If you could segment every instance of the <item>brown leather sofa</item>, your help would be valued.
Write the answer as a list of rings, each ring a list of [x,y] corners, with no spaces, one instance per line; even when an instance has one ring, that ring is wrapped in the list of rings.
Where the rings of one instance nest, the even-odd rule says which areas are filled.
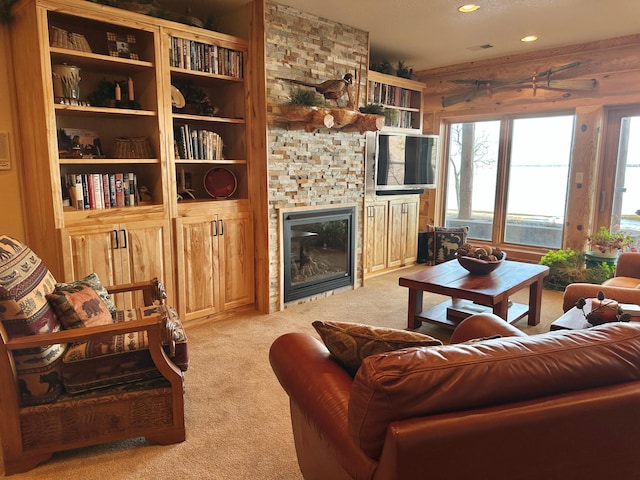
[[[306,480],[375,479],[443,479],[542,480],[638,479],[640,468],[637,441],[640,436],[640,322],[608,324],[586,330],[555,332],[529,336],[490,313],[469,317],[452,333],[452,345],[411,348],[367,357],[353,379],[333,358],[321,342],[306,333],[288,333],[275,340],[269,354],[273,370],[290,399],[292,426],[299,466]],[[503,337],[460,344],[468,340],[497,334]]]
[[[616,269],[614,277],[604,282],[600,285],[584,283],[575,283],[567,286],[563,295],[563,308],[565,312],[574,307],[578,298],[596,298],[598,291],[603,291],[606,298],[613,299],[621,303],[640,304],[640,253],[632,252],[626,252],[619,255],[616,265]]]

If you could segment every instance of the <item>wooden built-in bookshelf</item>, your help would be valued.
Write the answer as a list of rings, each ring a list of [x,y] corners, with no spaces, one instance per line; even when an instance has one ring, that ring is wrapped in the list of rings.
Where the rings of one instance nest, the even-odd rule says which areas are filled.
[[[161,278],[184,320],[217,313],[254,302],[253,223],[249,197],[248,113],[251,106],[248,91],[248,40],[82,0],[20,0],[14,7],[10,33],[17,80],[23,95],[18,105],[25,180],[32,191],[24,195],[28,244],[40,255],[59,281],[72,280],[96,271],[105,285]],[[238,183],[231,195],[212,197],[202,183],[215,167],[224,167]],[[177,89],[184,96],[195,91],[206,97],[207,109],[191,95],[180,108],[175,103]],[[115,190],[118,178],[128,176],[129,196],[118,196]],[[194,186],[190,197],[178,193],[186,172]],[[79,194],[91,185],[95,189],[93,201]],[[195,133],[190,149],[185,146],[187,131]],[[202,247],[197,253],[192,249],[196,243]]]
[[[385,128],[390,129],[422,131],[422,105],[424,89],[424,85],[419,82],[373,71],[368,71],[368,83],[367,104],[379,104],[385,108]]]

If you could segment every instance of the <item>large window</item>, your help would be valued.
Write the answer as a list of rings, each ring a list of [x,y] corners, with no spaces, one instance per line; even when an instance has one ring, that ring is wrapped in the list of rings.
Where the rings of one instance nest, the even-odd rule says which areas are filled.
[[[599,191],[605,193],[598,198],[597,217],[595,221],[595,226],[610,226],[611,231],[623,231],[634,238],[634,248],[640,249],[640,106],[613,108],[608,113],[602,170],[600,177]]]
[[[448,130],[448,156],[445,226],[469,225],[469,238],[489,241],[498,244],[506,243],[538,247],[561,248],[567,193],[567,189],[574,121],[573,115],[554,115],[556,116],[508,118],[499,120],[450,124]]]

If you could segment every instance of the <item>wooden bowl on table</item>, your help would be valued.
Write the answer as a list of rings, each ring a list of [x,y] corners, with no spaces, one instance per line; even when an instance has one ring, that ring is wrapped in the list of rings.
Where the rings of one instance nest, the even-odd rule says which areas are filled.
[[[502,265],[506,258],[506,252],[503,252],[503,256],[500,260],[490,261],[468,256],[465,256],[457,254],[456,257],[461,266],[474,275],[487,275],[491,273]]]

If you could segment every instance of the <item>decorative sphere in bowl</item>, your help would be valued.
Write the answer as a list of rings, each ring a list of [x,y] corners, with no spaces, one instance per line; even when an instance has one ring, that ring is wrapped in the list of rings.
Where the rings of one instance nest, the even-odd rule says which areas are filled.
[[[502,265],[506,258],[506,254],[507,253],[495,248],[490,250],[490,254],[487,255],[475,253],[473,248],[469,248],[469,245],[465,245],[456,252],[456,257],[460,265],[472,274],[477,275],[488,275]],[[482,248],[476,249],[486,253],[486,249]]]

